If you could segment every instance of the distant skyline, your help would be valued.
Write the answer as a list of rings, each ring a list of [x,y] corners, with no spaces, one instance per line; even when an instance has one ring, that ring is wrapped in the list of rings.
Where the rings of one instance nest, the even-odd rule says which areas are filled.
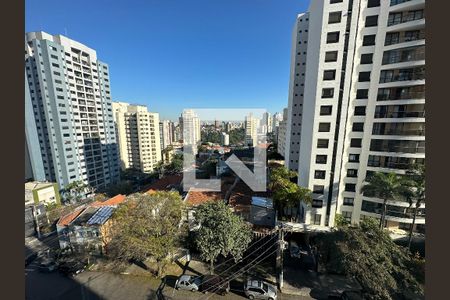
[[[273,114],[287,107],[290,65],[291,35],[297,14],[307,10],[310,1],[292,0],[196,0],[184,1],[178,0],[88,1],[84,0],[75,2],[42,0],[26,0],[25,31],[44,31],[50,34],[63,34],[96,50],[100,60],[110,65],[111,91],[113,100],[146,105],[150,111],[159,112],[161,119],[177,120],[184,108],[262,108]]]

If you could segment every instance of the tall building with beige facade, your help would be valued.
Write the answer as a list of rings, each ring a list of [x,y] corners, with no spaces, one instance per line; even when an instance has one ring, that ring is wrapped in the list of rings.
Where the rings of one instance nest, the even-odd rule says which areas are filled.
[[[127,169],[132,168],[137,169],[144,173],[149,173],[153,171],[155,166],[161,159],[160,131],[159,122],[159,114],[148,111],[146,106],[140,105],[134,105],[123,102],[113,102],[114,122],[115,120],[122,169]]]

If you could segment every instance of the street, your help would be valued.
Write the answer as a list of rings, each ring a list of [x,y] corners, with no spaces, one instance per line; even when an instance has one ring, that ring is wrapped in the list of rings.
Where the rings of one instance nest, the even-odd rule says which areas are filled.
[[[81,299],[85,300],[104,299],[112,300],[127,299],[158,299],[156,292],[162,283],[161,281],[155,278],[129,275],[120,275],[111,273],[86,271],[72,278],[64,276],[57,272],[51,273],[42,273],[36,270],[36,265],[32,263],[27,268],[26,275],[26,299],[30,300],[53,299],[77,300]],[[223,296],[208,294],[205,295],[199,292],[195,292],[175,290],[169,278],[163,289],[163,293],[166,299],[212,299],[246,299],[241,291],[232,286],[232,290],[227,296]],[[304,300],[313,298],[293,295],[284,295],[279,294],[277,298],[282,300],[295,299]]]

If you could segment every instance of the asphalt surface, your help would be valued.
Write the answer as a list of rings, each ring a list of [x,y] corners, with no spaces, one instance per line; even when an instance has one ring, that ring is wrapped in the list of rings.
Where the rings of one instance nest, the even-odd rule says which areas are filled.
[[[38,270],[37,263],[32,263],[25,269],[26,285],[26,299],[33,300],[50,299],[81,300],[108,299],[112,300],[127,299],[158,299],[157,292],[159,288],[167,300],[183,300],[198,299],[203,300],[232,299],[246,299],[242,292],[239,288],[232,285],[232,290],[226,296],[222,296],[208,293],[206,295],[199,292],[193,292],[173,289],[173,279],[167,280],[165,285],[159,280],[155,278],[138,276],[113,274],[111,273],[86,271],[74,277],[66,277],[58,272],[48,273],[43,273]],[[279,294],[277,299],[286,300],[291,300],[295,299],[304,300],[313,298],[291,295]]]

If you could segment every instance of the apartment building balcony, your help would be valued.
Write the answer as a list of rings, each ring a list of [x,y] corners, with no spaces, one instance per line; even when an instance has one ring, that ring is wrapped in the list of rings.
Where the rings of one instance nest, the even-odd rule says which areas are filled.
[[[419,42],[424,41],[420,44],[424,44],[425,36],[425,30],[421,29],[423,30],[415,30],[396,32],[390,32],[386,33],[385,42],[385,46],[387,47],[395,45],[399,45],[400,46],[406,43]],[[389,47],[392,48],[394,47]]]
[[[370,145],[370,151],[374,152],[397,153],[422,154],[426,153],[425,152],[425,140],[415,140],[393,139],[372,139]]]
[[[417,61],[425,60],[425,46],[419,46],[417,47],[411,47],[386,51],[384,52],[382,61],[382,65],[394,64],[397,63]]]
[[[376,106],[374,117],[377,118],[425,118],[425,104],[408,104],[406,105],[380,105]]]
[[[425,13],[424,9],[417,9],[419,10],[414,10],[395,12],[391,12],[388,17],[387,27],[394,26],[400,24],[407,23],[415,21],[422,20],[425,18]]]
[[[400,206],[399,205],[395,205],[391,202],[388,202],[386,210],[386,220],[395,222],[411,224],[413,220],[413,214],[414,208],[410,208],[408,202],[406,202]],[[370,217],[380,218],[382,213],[382,203],[374,202],[367,200],[363,200],[361,208],[361,212],[365,215],[372,216]],[[418,210],[416,218],[416,224],[425,224],[425,207],[423,204]]]
[[[369,155],[368,162],[367,166],[371,167],[384,168],[402,170],[406,170],[410,168],[414,164],[424,164],[426,159],[422,158],[391,156],[373,155]]]
[[[418,67],[399,69],[383,70],[380,72],[380,76],[379,83],[403,82],[406,81],[420,81],[425,79],[425,67],[420,66],[422,67]]]
[[[425,85],[419,85],[415,86],[407,86],[386,88],[382,88],[378,89],[377,101],[403,100],[412,99],[425,99]]]
[[[425,136],[425,123],[407,122],[409,123],[374,123],[373,126],[372,135],[382,135],[405,136]]]
[[[425,0],[391,0],[390,2],[390,6],[389,11],[391,12],[395,12],[404,10],[408,9],[409,10],[413,10],[423,8],[425,7]]]

